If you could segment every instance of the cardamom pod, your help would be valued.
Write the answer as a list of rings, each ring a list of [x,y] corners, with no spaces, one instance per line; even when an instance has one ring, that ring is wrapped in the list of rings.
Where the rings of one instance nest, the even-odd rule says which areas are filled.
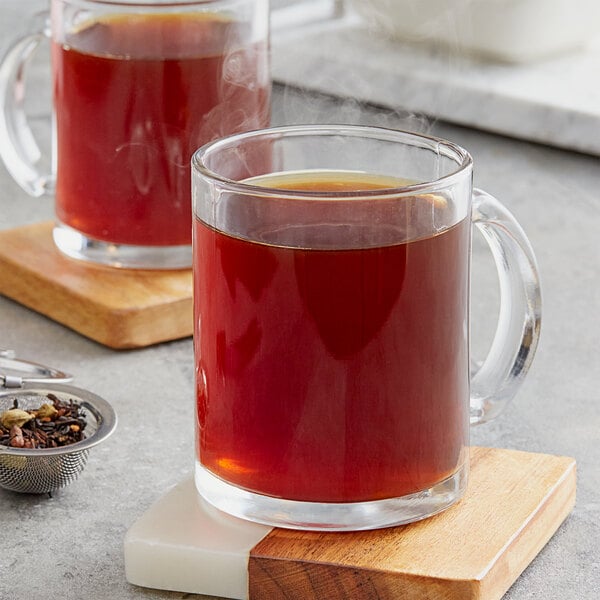
[[[21,409],[14,408],[6,411],[0,414],[0,424],[6,429],[10,430],[14,426],[22,427],[24,424],[34,418],[31,414]]]
[[[35,411],[35,416],[39,419],[48,418],[52,419],[58,414],[58,410],[54,406],[50,404],[44,403]]]

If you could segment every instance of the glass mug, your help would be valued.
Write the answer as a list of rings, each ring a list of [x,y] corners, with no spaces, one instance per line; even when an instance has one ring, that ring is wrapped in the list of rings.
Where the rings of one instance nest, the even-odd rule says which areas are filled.
[[[469,425],[494,418],[516,393],[533,359],[539,336],[541,300],[535,257],[524,233],[506,208],[485,192],[472,189],[472,158],[461,147],[440,139],[380,128],[328,125],[282,127],[236,135],[203,146],[192,159],[194,218],[194,299],[197,420],[195,481],[198,493],[214,506],[236,516],[280,527],[337,531],[379,528],[415,521],[442,511],[460,499],[467,485]],[[500,277],[501,305],[497,330],[486,360],[474,375],[469,374],[469,276],[472,224],[479,228],[490,245]]]
[[[55,194],[56,220],[53,239],[60,250],[71,257],[120,267],[143,268],[191,268],[190,157],[200,145],[227,134],[268,126],[270,118],[269,29],[269,0],[51,0],[50,29],[46,19],[37,19],[35,29],[21,37],[6,54],[0,72],[0,153],[8,170],[25,191],[34,196]],[[24,65],[45,35],[51,37],[54,118],[53,173],[42,173],[32,158],[40,155],[25,117],[22,94]]]

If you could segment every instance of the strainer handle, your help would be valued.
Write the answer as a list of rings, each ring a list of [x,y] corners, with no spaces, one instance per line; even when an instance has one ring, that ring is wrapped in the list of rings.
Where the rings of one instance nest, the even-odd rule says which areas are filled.
[[[71,375],[59,370],[42,364],[15,358],[15,353],[11,350],[0,350],[0,386],[7,388],[20,388],[26,383],[48,383],[53,382],[57,383],[64,382],[70,382],[73,378]]]

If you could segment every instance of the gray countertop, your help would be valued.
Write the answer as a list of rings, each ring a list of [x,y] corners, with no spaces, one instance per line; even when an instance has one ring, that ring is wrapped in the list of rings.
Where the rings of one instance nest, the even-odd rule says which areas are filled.
[[[471,443],[575,457],[578,464],[578,495],[575,510],[505,596],[505,600],[540,598],[547,600],[595,600],[600,592],[600,363],[598,354],[600,291],[600,161],[596,158],[488,134],[344,99],[301,93],[298,89],[275,86],[273,123],[334,122],[374,124],[429,132],[453,140],[468,149],[475,159],[475,183],[501,199],[521,222],[536,252],[542,279],[544,304],[541,342],[531,372],[511,407],[494,422],[473,429]],[[190,473],[193,465],[193,359],[191,338],[133,351],[112,351],[4,297],[0,297],[0,347],[14,349],[20,357],[43,362],[75,374],[75,385],[89,389],[111,401],[119,416],[119,428],[112,438],[91,452],[88,466],[78,481],[50,497],[26,496],[0,490],[0,599],[25,600],[41,598],[81,599],[184,598],[190,595],[141,589],[126,583],[123,565],[123,539],[126,532],[152,502]],[[496,276],[482,240],[474,240],[472,322],[474,355],[484,353],[495,323],[497,300]],[[52,201],[29,199],[0,165],[0,230],[52,218]],[[40,2],[0,0],[0,39],[3,44],[19,19]]]

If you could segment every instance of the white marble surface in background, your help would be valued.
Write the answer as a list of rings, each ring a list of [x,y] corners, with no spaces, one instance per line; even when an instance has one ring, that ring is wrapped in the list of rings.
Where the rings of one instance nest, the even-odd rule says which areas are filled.
[[[342,97],[350,97],[397,110],[560,147],[598,155],[600,151],[600,45],[593,44],[585,48],[542,61],[520,64],[497,63],[463,55],[456,50],[411,44],[390,39],[350,14],[343,18],[277,32],[273,36],[273,74],[276,81]]]

